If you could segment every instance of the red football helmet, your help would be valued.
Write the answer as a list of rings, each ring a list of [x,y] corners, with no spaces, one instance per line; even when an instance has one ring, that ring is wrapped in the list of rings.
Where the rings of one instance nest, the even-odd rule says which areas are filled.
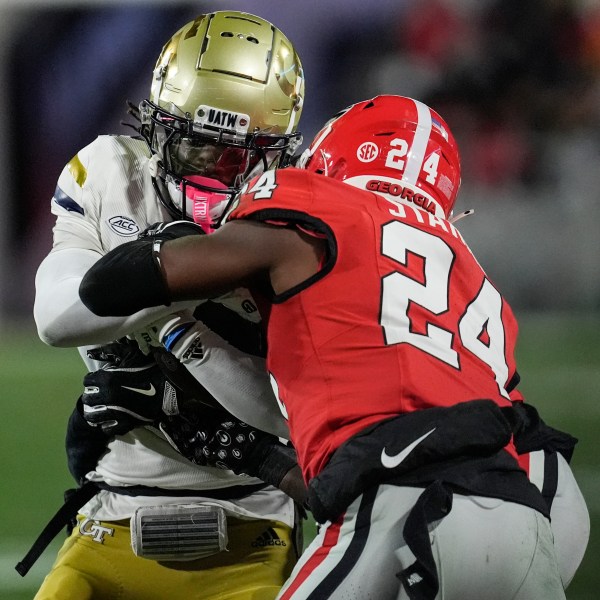
[[[298,166],[345,182],[353,186],[379,193],[393,201],[416,205],[439,217],[450,218],[460,184],[460,162],[457,144],[447,125],[439,114],[424,104],[411,98],[392,95],[382,95],[351,106],[328,122],[301,157]]]

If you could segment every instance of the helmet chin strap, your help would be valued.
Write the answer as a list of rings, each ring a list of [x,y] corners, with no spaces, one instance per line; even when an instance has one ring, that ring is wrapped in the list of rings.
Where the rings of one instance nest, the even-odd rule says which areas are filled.
[[[161,159],[158,154],[153,154],[150,159],[148,163],[148,170],[150,175],[153,179],[159,177],[159,171],[161,174],[165,172],[162,167],[162,163]]]
[[[157,177],[151,179],[154,190],[157,195],[159,200],[163,206],[174,220],[184,220],[188,218],[185,215],[173,205],[170,199],[170,195],[162,179]]]
[[[219,219],[229,199],[227,186],[216,179],[198,175],[186,176],[178,185],[168,182],[167,189],[175,189],[181,193],[181,201],[184,206],[185,213],[208,234],[214,231],[214,225]],[[222,189],[224,193],[220,193]]]

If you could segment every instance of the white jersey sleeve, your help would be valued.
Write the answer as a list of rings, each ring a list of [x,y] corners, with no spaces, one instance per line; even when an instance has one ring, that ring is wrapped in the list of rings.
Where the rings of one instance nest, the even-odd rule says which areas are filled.
[[[49,345],[59,347],[70,347],[103,344],[140,330],[152,322],[177,310],[190,306],[190,303],[181,303],[142,310],[128,317],[99,317],[87,309],[79,297],[79,285],[84,274],[100,257],[95,251],[83,248],[67,248],[49,254],[43,261],[37,271],[35,280],[36,292],[34,307],[34,317],[40,338]]]
[[[126,318],[106,318],[96,316],[84,306],[79,297],[79,285],[84,274],[100,257],[113,248],[132,239],[150,224],[170,218],[157,200],[147,171],[144,167],[148,154],[144,142],[123,136],[101,136],[78,153],[62,170],[50,209],[56,218],[53,234],[53,246],[50,253],[42,262],[36,274],[36,288],[34,315],[40,338],[49,345],[68,347],[105,343],[140,329],[159,318],[194,304],[185,303],[148,309]]]
[[[253,426],[285,439],[289,439],[289,430],[273,392],[267,372],[265,360],[260,357],[244,353],[230,344],[198,320],[175,345],[171,351],[189,371],[222,406],[237,418]]]
[[[185,312],[165,319],[157,331],[157,337],[166,347],[222,406],[237,418],[253,426],[288,440],[289,430],[274,394],[267,371],[265,358],[242,351],[202,322],[194,319]],[[240,288],[213,300],[231,312],[255,324],[260,324],[260,314],[252,296],[246,289]],[[172,346],[168,340],[176,329],[185,331]]]

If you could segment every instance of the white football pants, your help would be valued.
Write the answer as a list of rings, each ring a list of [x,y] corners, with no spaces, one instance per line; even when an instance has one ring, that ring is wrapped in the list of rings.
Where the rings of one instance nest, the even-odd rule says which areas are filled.
[[[525,506],[497,499],[454,494],[451,512],[440,521],[434,521],[429,527],[433,556],[437,569],[439,589],[435,600],[564,600],[565,596],[559,573],[550,522],[538,512]],[[408,594],[396,575],[414,563],[415,558],[403,539],[403,528],[408,515],[423,489],[382,484],[375,490],[368,490],[350,505],[344,517],[333,523],[327,522],[306,550],[277,598],[281,600],[409,600]]]

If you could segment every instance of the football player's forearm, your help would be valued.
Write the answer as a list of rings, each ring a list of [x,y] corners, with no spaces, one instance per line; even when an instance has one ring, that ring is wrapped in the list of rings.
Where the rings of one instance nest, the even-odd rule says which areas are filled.
[[[170,297],[158,263],[154,257],[155,251],[154,247],[161,244],[148,238],[125,243],[110,251],[89,268],[83,277],[79,289],[79,295],[84,305],[97,316],[129,316],[145,308],[170,304]]]
[[[187,369],[226,410],[242,421],[282,438],[289,439],[289,432],[287,424],[280,410],[270,384],[266,370],[264,359],[244,353],[228,343],[210,329],[204,327],[198,331],[197,352],[190,352],[188,356],[178,356]]]
[[[178,359],[187,371],[221,406],[241,420],[263,430],[288,440],[289,434],[287,424],[279,408],[267,374],[265,361],[262,357],[245,352],[229,342],[202,322],[184,313],[178,313],[165,320],[158,332],[158,337],[166,350]]]
[[[104,322],[97,323],[98,319],[80,302],[78,288],[82,275],[98,258],[98,254],[90,250],[78,249],[66,249],[50,253],[43,261],[36,274],[36,294],[34,306],[34,317],[40,338],[49,345],[66,347],[86,344],[90,333],[98,333],[98,325],[105,326]],[[91,339],[88,343],[95,343],[97,339]]]
[[[301,505],[306,505],[307,499],[307,488],[305,483],[299,466],[296,465],[288,471],[279,484],[279,489],[285,493]]]
[[[175,262],[170,269],[183,281],[184,290],[169,290],[162,266],[161,253],[163,242],[167,245],[182,241],[176,239],[171,241],[146,237],[120,245],[111,250],[88,269],[82,279],[79,289],[79,295],[84,305],[97,316],[129,316],[148,307],[171,306],[165,314],[178,311],[171,304],[172,299],[185,301],[213,297],[223,290],[206,289],[206,294],[193,292],[198,287],[193,284],[193,278],[189,278],[190,270]],[[193,256],[196,263],[198,254],[193,250],[185,254]]]
[[[253,237],[243,230],[239,236],[240,227],[227,229],[229,223],[211,236],[194,236],[186,232],[179,238],[146,237],[123,244],[107,253],[88,270],[81,281],[79,292],[82,301],[89,310],[100,316],[127,316],[145,308],[169,304],[175,300],[185,301],[213,298],[240,287],[245,287],[249,279],[257,275],[265,276],[269,271],[269,261],[252,245]],[[254,233],[251,223],[248,228]]]
[[[79,294],[79,286],[83,275],[98,259],[98,254],[90,250],[78,249],[67,249],[50,253],[41,264],[36,275],[36,295],[34,307],[34,316],[40,338],[49,345],[60,347],[71,347],[106,343],[138,330],[175,309],[164,307],[144,310],[127,317],[100,317],[91,312],[81,301]],[[180,307],[187,306],[191,303],[182,303]]]

